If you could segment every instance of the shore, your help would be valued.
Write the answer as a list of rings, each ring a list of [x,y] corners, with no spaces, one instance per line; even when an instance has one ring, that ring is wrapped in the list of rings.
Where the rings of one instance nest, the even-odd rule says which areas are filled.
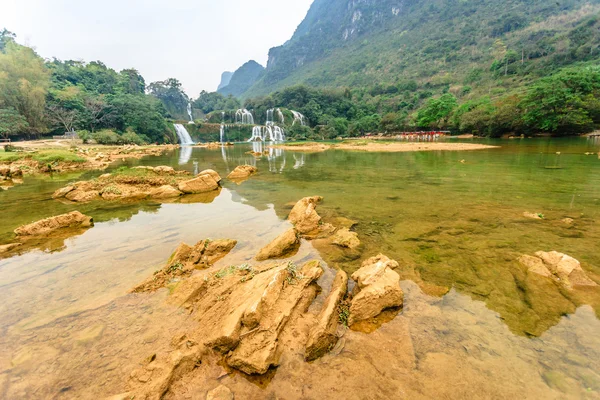
[[[279,148],[302,152],[320,152],[333,149],[344,150],[374,152],[407,152],[430,151],[468,151],[498,148],[500,146],[494,146],[481,144],[465,143],[452,143],[440,142],[422,143],[416,142],[412,143],[400,142],[381,143],[369,141],[357,141],[354,143],[344,142],[337,144],[308,143],[300,145],[288,144],[271,146],[271,148]]]

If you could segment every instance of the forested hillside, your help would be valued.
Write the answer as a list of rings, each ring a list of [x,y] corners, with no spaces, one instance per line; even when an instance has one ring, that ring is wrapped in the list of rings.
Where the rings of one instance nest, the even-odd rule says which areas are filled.
[[[218,92],[224,95],[241,96],[254,84],[261,78],[264,73],[264,67],[252,60],[246,63],[233,73],[227,86],[218,89]]]
[[[533,134],[538,133],[568,134],[592,131],[600,125],[600,0],[525,1],[459,0],[315,0],[305,19],[285,45],[271,49],[267,68],[261,79],[241,96],[250,108],[262,104],[294,108],[308,115],[312,127],[330,134],[343,132],[340,126],[348,126],[347,134],[432,128],[494,136],[517,133]],[[331,102],[339,105],[342,100],[352,105],[353,113],[332,112]],[[290,97],[290,91],[296,93],[294,104],[279,104],[276,100]]]

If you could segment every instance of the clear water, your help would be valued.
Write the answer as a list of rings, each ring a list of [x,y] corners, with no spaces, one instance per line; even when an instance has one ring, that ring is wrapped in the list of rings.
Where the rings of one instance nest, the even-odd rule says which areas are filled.
[[[233,238],[241,243],[223,263],[230,264],[251,261],[257,250],[287,228],[286,216],[295,200],[315,194],[325,198],[318,210],[328,221],[340,217],[353,219],[363,247],[353,255],[304,243],[296,259],[321,258],[330,266],[355,271],[362,260],[381,252],[399,261],[406,295],[404,312],[371,334],[348,331],[343,352],[309,365],[287,357],[268,385],[255,385],[239,375],[227,377],[227,386],[259,399],[272,392],[277,396],[335,398],[339,387],[346,398],[358,398],[367,392],[380,399],[401,392],[410,398],[514,398],[600,398],[600,290],[569,291],[531,281],[516,260],[519,255],[554,250],[576,257],[593,280],[600,281],[600,142],[589,139],[530,139],[495,141],[502,148],[475,152],[373,153],[333,151],[309,154],[278,150],[258,160],[247,154],[252,145],[238,145],[217,150],[185,149],[160,157],[127,162],[131,165],[169,165],[192,172],[212,167],[224,177],[239,164],[256,164],[260,174],[239,185],[224,180],[224,189],[213,196],[185,198],[173,204],[140,203],[128,204],[99,202],[82,205],[65,204],[50,198],[51,193],[68,182],[94,177],[95,173],[25,179],[25,183],[0,193],[0,243],[10,243],[12,230],[23,224],[76,209],[94,217],[97,226],[83,234],[0,262],[0,398],[89,398],[125,392],[128,373],[150,353],[167,346],[176,328],[190,323],[183,313],[164,304],[165,292],[144,296],[126,295],[127,291],[160,267],[181,241],[192,244],[204,238]],[[208,377],[189,383],[198,394],[217,385]],[[536,221],[523,218],[524,211],[544,214],[546,220]],[[304,380],[308,393],[298,392],[298,379]],[[559,221],[567,217],[576,220],[571,227]]]

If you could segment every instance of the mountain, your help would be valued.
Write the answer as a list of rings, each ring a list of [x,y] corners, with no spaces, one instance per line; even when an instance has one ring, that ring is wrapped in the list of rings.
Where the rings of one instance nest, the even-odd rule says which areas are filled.
[[[600,0],[508,0],[501,2],[494,0],[315,0],[302,23],[298,26],[292,38],[283,45],[270,49],[267,67],[260,79],[245,91],[240,91],[243,85],[237,84],[234,95],[246,98],[268,94],[279,89],[301,83],[316,87],[386,87],[411,82],[445,90],[449,88],[485,93],[511,90],[570,64],[600,60]]]
[[[217,91],[229,85],[230,82],[234,73],[233,72],[225,71],[227,72],[223,72],[221,76],[221,80],[219,85],[217,89]]]
[[[228,85],[218,90],[219,93],[226,95],[240,96],[246,92],[251,86],[261,78],[264,73],[265,68],[254,60],[250,60],[234,72]]]

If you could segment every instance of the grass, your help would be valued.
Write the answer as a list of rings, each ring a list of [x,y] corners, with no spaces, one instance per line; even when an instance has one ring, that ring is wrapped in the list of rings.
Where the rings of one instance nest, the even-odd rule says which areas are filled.
[[[65,162],[82,163],[86,161],[85,159],[69,151],[63,150],[44,150],[33,154],[31,158],[34,160],[44,164],[51,163]]]
[[[1,152],[0,150],[0,162],[12,162],[17,161],[25,157],[25,154],[21,153],[6,152],[2,150]]]

